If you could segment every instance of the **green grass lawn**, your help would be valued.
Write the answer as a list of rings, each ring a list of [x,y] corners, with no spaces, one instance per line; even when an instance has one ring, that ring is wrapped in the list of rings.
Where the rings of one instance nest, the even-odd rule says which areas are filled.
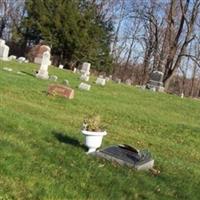
[[[58,83],[62,83],[64,79],[68,79],[72,88],[75,89],[75,98],[72,100],[46,95],[47,88],[51,81],[37,79],[32,74],[38,67],[33,64],[21,64],[14,62],[6,62],[0,61],[0,191],[0,199],[46,199],[55,200],[59,199],[94,200],[112,199],[116,200],[135,199],[174,199],[200,199],[200,101],[188,99],[182,99],[176,96],[146,91],[122,84],[109,83],[104,87],[96,86],[93,78],[90,82],[92,86],[91,91],[81,91],[76,87],[80,84],[79,76],[69,71],[50,67],[49,74],[58,76]],[[83,146],[84,137],[80,133],[83,118],[90,113],[96,113],[100,115],[106,127],[108,134],[103,141],[103,147],[115,144],[124,143],[135,146],[140,149],[149,148],[155,160],[155,167],[161,171],[160,176],[154,176],[149,172],[141,172],[96,158],[86,155]],[[3,67],[13,67],[13,72],[2,71]],[[24,71],[23,75],[17,74],[16,71]]]

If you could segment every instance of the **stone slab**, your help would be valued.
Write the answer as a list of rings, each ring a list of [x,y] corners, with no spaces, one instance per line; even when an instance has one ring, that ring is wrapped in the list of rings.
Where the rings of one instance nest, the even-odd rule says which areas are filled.
[[[154,167],[154,160],[152,159],[150,154],[149,152],[141,151],[127,145],[115,145],[117,146],[112,146],[93,153],[91,154],[98,157],[103,158],[110,161],[114,161],[121,165],[124,165],[133,168],[137,170],[148,170]]]
[[[53,84],[49,86],[48,89],[48,93],[52,95],[55,95],[63,97],[70,99],[73,99],[74,97],[74,90],[68,87],[61,85],[55,84]]]

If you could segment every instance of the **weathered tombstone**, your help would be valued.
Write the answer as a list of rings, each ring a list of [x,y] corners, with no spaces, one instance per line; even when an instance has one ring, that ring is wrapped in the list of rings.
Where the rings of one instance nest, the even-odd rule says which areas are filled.
[[[98,85],[105,86],[106,82],[106,79],[98,77],[96,81],[97,86]]]
[[[64,80],[63,82],[65,85],[69,85],[69,81],[68,80]]]
[[[61,63],[59,66],[59,69],[63,69],[64,67]]]
[[[74,97],[74,90],[68,87],[62,85],[58,85],[52,84],[54,85],[50,85],[48,89],[48,93],[52,95],[55,95],[63,97],[70,99],[73,99]]]
[[[84,62],[82,66],[81,73],[83,74],[90,75],[90,70],[91,64],[87,62]]]
[[[88,82],[90,77],[88,75],[84,74],[82,74],[80,78],[80,80],[82,80]]]
[[[49,78],[49,80],[53,81],[57,81],[58,77],[55,75],[51,75]]]
[[[119,85],[121,83],[121,79],[117,78],[116,81]]]
[[[80,82],[79,89],[84,90],[90,91],[89,90],[91,89],[91,85],[87,84],[82,82],[81,84]]]
[[[50,52],[48,51],[44,52],[43,55],[41,65],[39,70],[37,74],[36,75],[37,78],[46,79],[48,79],[49,78],[48,73],[48,67],[50,63]]]
[[[42,60],[42,59],[44,52],[48,51],[50,53],[51,50],[49,46],[45,45],[44,45],[39,44],[35,46],[31,49],[30,54],[30,60],[34,60],[32,61],[37,64],[41,64]]]
[[[24,57],[20,57],[16,60],[21,63],[22,63],[26,61],[26,58]]]
[[[150,89],[154,91],[155,89],[155,91],[159,91],[162,90],[163,86],[163,76],[164,76],[163,72],[159,71],[154,71],[150,76],[150,80],[148,84],[147,85],[147,89]]]
[[[95,152],[89,155],[94,155],[98,157],[100,157],[106,159],[110,161],[114,161],[121,165],[124,165],[129,167],[134,168],[138,170],[148,170],[153,168],[154,164],[154,160],[153,160],[149,151],[145,150],[138,150],[128,145],[115,145],[117,146],[112,146]]]
[[[131,79],[127,79],[125,82],[126,84],[130,86],[132,83]]]
[[[12,55],[7,58],[10,60],[16,60],[17,57],[14,55]]]
[[[74,68],[73,71],[73,73],[76,73],[77,69],[78,68]]]
[[[0,40],[0,59],[5,60],[3,61],[7,61],[8,60],[9,48],[5,43],[5,41],[1,39]]]

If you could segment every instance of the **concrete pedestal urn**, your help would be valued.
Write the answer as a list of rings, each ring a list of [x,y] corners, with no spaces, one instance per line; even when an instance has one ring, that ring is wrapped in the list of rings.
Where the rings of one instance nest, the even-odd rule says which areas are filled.
[[[88,154],[91,153],[95,152],[97,148],[99,148],[100,147],[102,142],[103,136],[107,135],[107,132],[106,131],[100,132],[95,132],[83,130],[81,131],[82,133],[85,137],[85,144],[88,148],[88,152],[87,152]]]

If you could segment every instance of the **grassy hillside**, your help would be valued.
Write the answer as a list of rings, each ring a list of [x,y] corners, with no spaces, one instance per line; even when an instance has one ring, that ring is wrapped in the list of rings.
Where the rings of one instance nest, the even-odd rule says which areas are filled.
[[[77,87],[80,82],[79,76],[65,70],[61,70],[52,67],[48,72],[58,76],[58,82],[62,83],[64,79],[68,79],[71,87],[75,89],[75,99],[71,100],[46,95],[47,86],[52,82],[38,79],[32,75],[37,66],[33,64],[21,64],[14,62],[6,62],[0,61],[0,191],[0,199],[74,199],[78,200],[131,199],[200,199],[200,168],[200,102],[189,99],[182,99],[176,96],[145,91],[121,84],[109,83],[104,87],[97,86],[93,83],[94,79],[89,82],[93,85],[91,91],[80,91]],[[103,148],[113,144],[126,143],[141,148],[148,148],[154,157],[156,166],[161,172],[159,176],[154,176],[148,172],[140,172],[86,155],[83,146],[83,137],[80,132],[80,128],[85,115],[98,112],[107,128],[108,134],[103,141]],[[10,73],[1,69],[5,67],[11,67],[14,71]],[[24,71],[23,75],[17,74],[16,71]]]

